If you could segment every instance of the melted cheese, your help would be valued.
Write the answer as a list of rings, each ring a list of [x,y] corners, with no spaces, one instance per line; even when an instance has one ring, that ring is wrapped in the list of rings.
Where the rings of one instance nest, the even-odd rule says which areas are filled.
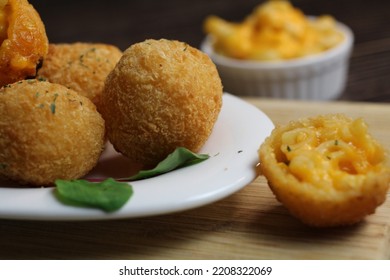
[[[8,2],[8,0],[0,0],[0,45],[7,37],[7,28],[8,30],[7,18],[6,5]]]
[[[336,26],[336,22],[333,17],[326,15],[310,20],[298,9],[292,6],[289,1],[279,0],[277,1],[269,1],[258,6],[243,22],[237,23],[232,23],[215,16],[211,16],[206,19],[204,25],[206,33],[210,34],[214,41],[214,47],[217,52],[227,56],[240,59],[261,60],[280,60],[301,57],[322,52],[331,48],[337,45],[343,40],[343,36]]]
[[[286,160],[280,164],[285,165],[292,174],[301,181],[326,188],[351,186],[355,185],[358,181],[363,180],[364,174],[374,169],[378,163],[384,160],[384,152],[380,145],[367,133],[367,126],[361,118],[353,121],[348,119],[325,119],[312,123],[306,127],[297,128],[283,133],[280,149],[284,155]]]

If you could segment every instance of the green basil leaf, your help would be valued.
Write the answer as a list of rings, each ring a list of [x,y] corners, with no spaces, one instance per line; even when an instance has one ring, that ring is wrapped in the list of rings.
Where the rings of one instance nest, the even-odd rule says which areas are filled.
[[[126,178],[121,179],[123,180],[127,180],[131,181],[149,178],[169,172],[176,169],[188,166],[199,163],[209,158],[210,156],[206,154],[197,154],[183,147],[178,147],[180,148],[176,148],[174,152],[170,154],[154,168],[149,170],[142,170],[133,176]]]
[[[122,182],[118,182],[111,178],[109,178],[99,183],[94,183],[84,180],[57,180],[55,181],[57,196],[63,203],[76,206],[83,206],[99,208],[107,212],[112,212],[121,208],[129,199],[132,196],[133,192],[132,186],[127,183]]]

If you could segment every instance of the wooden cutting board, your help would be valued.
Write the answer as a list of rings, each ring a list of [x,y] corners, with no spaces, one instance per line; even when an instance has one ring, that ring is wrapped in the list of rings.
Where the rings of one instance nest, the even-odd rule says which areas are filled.
[[[377,209],[376,213],[368,217],[362,222],[354,226],[326,229],[313,229],[302,224],[290,215],[286,209],[277,201],[267,185],[265,178],[260,176],[253,182],[228,198],[200,208],[175,214],[146,218],[104,221],[82,222],[45,222],[0,220],[0,259],[7,259],[390,259],[390,199]],[[293,119],[327,113],[343,113],[352,117],[363,117],[368,124],[370,132],[390,151],[390,104],[377,104],[334,102],[323,102],[319,103],[278,100],[268,100],[251,98],[246,100],[263,110],[276,124],[283,124]]]

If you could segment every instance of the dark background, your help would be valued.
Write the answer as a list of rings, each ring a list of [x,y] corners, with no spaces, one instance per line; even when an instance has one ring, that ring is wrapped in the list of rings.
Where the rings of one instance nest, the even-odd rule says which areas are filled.
[[[81,0],[29,0],[40,14],[45,24],[49,40],[54,43],[79,41],[108,43],[116,45],[123,50],[132,44],[150,38],[157,39],[161,38],[174,39],[186,42],[195,47],[199,47],[204,35],[201,24],[207,15],[214,14],[231,21],[240,21],[253,10],[253,8],[264,1],[256,0],[205,0],[193,1],[167,0],[163,1],[151,0],[121,0],[103,1]],[[386,0],[297,0],[292,1],[293,5],[301,9],[305,14],[312,15],[331,14],[338,20],[346,24],[353,30],[355,37],[355,45],[351,60],[349,77],[347,87],[340,99],[358,101],[390,102],[390,1]]]

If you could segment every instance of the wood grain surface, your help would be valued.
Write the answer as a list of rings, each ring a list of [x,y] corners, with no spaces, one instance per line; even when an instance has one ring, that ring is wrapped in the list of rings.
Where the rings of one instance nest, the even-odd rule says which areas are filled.
[[[390,199],[378,208],[376,213],[368,217],[362,222],[353,226],[328,229],[315,229],[307,227],[289,215],[287,211],[274,197],[267,185],[264,177],[259,176],[256,180],[238,192],[223,200],[203,207],[175,214],[145,218],[86,222],[56,222],[0,220],[0,259],[390,259]],[[369,125],[370,132],[390,150],[390,128],[390,105],[362,103],[332,102],[325,103],[305,102],[288,102],[281,100],[246,99],[262,110],[278,125],[302,117],[328,113],[344,113],[352,117],[363,117]]]

